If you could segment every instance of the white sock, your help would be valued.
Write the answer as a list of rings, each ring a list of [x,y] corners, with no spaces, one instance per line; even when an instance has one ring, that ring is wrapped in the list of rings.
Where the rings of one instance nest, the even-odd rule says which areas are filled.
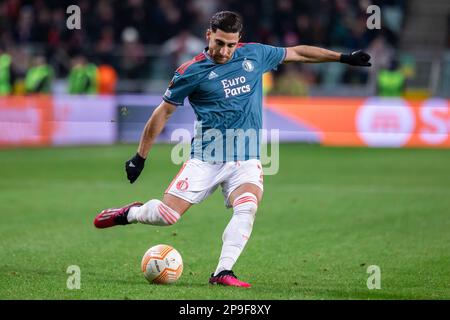
[[[130,223],[135,223],[139,222],[145,224],[155,225],[162,226],[166,226],[171,225],[175,223],[179,220],[181,216],[174,210],[169,207],[159,200],[153,200],[149,201],[143,205],[139,207],[132,207],[129,211],[127,218]]]
[[[234,213],[222,236],[223,244],[221,253],[218,265],[214,275],[216,275],[224,270],[231,270],[244,248],[251,234],[257,210],[257,197],[251,193],[244,193],[234,200],[233,205]]]

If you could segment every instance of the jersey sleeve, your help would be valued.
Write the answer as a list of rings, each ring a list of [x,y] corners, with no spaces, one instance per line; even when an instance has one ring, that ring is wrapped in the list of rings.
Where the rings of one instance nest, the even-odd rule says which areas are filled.
[[[259,47],[259,53],[261,57],[264,72],[267,72],[271,70],[276,70],[279,64],[284,63],[283,62],[286,56],[286,48],[281,47],[277,47],[269,45],[260,44]]]
[[[164,101],[171,104],[176,106],[180,106],[184,104],[184,99],[192,93],[194,89],[194,85],[186,76],[182,75],[176,72],[169,84],[167,89],[162,97]]]

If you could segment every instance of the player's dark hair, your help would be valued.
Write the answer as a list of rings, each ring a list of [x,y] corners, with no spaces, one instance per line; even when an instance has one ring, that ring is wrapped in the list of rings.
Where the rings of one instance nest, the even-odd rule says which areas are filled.
[[[241,34],[243,27],[242,19],[240,15],[234,12],[230,11],[222,11],[214,14],[210,21],[210,29],[215,32],[219,29],[227,33],[237,33]]]

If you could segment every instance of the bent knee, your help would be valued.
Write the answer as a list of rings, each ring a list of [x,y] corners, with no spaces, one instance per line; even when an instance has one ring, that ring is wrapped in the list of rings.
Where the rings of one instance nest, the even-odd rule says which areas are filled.
[[[183,215],[192,205],[192,203],[173,195],[168,193],[165,193],[162,202],[167,206],[178,213],[179,215]]]

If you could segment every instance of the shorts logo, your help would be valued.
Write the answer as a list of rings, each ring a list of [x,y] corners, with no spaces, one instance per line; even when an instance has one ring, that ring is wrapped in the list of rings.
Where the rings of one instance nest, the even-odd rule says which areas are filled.
[[[244,60],[242,64],[243,69],[248,72],[252,72],[254,70],[254,66],[252,62],[249,60]]]
[[[188,189],[189,185],[187,181],[187,179],[185,180],[181,180],[177,182],[176,187],[179,191],[186,191]]]

